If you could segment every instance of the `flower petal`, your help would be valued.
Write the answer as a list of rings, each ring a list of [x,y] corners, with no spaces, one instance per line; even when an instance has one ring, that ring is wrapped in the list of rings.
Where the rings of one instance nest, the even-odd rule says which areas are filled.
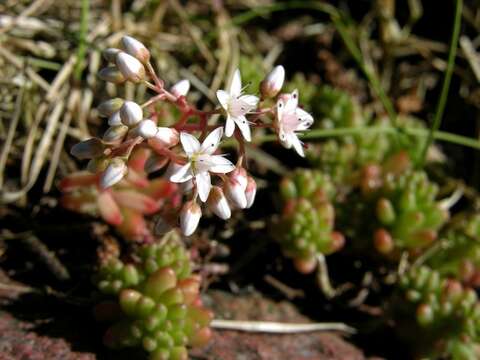
[[[183,148],[185,152],[189,157],[194,153],[199,151],[200,149],[200,144],[198,140],[193,136],[190,134],[185,132],[181,132],[180,135],[180,140]]]
[[[201,201],[203,202],[207,201],[212,185],[211,186],[211,181],[210,174],[207,172],[204,172],[196,174],[195,178],[198,194]]]
[[[290,149],[292,146],[292,136],[295,136],[295,134],[289,133],[287,133],[282,130],[280,130],[278,134],[280,142],[285,148]]]
[[[259,99],[257,96],[251,95],[243,95],[239,97],[239,100],[247,104],[249,107],[254,108],[256,107],[259,101]]]
[[[210,163],[211,165],[209,171],[215,173],[221,173],[223,174],[228,173],[234,170],[235,166],[231,161],[220,155],[212,155],[214,156],[210,156]]]
[[[227,110],[228,109],[228,105],[230,101],[231,96],[230,95],[227,91],[222,90],[218,90],[216,93],[217,98],[219,102],[223,109]]]
[[[234,118],[235,123],[236,123],[240,130],[242,134],[246,141],[250,142],[251,140],[251,133],[249,125],[247,119],[244,117],[246,116],[239,116],[241,117]]]
[[[200,151],[203,154],[213,154],[217,149],[224,132],[222,127],[219,127],[214,130],[206,137],[201,146]]]
[[[190,180],[193,176],[191,168],[191,163],[189,162],[174,171],[174,172],[170,177],[170,181],[172,182],[181,183]]]
[[[230,115],[227,115],[227,117],[225,127],[225,136],[230,137],[233,135],[235,128],[235,123],[233,119]]]
[[[295,150],[301,157],[305,157],[304,151],[302,143],[299,139],[296,134],[290,134],[291,142]]]
[[[295,109],[295,114],[298,120],[298,124],[295,129],[297,131],[301,131],[306,130],[313,124],[314,120],[312,116],[307,112],[300,108]]]
[[[229,92],[231,96],[235,96],[236,97],[240,95],[241,93],[241,86],[242,88],[241,81],[241,75],[239,69],[236,69],[233,75],[233,77],[230,85]]]
[[[298,91],[296,88],[290,95],[287,101],[286,101],[284,110],[286,113],[290,113],[293,112],[297,109],[298,105]]]

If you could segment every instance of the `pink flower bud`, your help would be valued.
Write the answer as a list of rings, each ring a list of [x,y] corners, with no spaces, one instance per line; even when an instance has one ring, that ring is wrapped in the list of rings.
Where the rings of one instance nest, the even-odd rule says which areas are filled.
[[[124,100],[120,98],[114,98],[103,102],[99,105],[97,109],[99,113],[100,116],[105,117],[110,117],[120,109],[124,102]]]
[[[145,120],[140,121],[137,127],[136,128],[140,136],[146,139],[153,138],[156,134],[158,130],[158,127],[157,127],[155,122],[149,119],[145,119]]]
[[[182,80],[181,80],[172,86],[170,92],[177,97],[184,96],[186,96],[190,88],[190,84],[189,80],[185,79],[184,79]]]
[[[202,214],[200,206],[196,203],[197,202],[193,200],[184,204],[180,212],[180,226],[182,233],[186,236],[192,235],[198,226],[200,218],[201,218]]]
[[[124,48],[127,53],[133,56],[145,65],[149,61],[150,57],[150,53],[143,43],[132,37],[128,36],[122,36],[122,43]]]
[[[229,178],[224,184],[224,190],[226,195],[228,199],[236,208],[243,209],[247,207],[247,201],[245,191],[247,186],[244,186],[237,180],[233,177],[229,177]]]
[[[213,213],[225,221],[231,217],[231,210],[227,200],[221,188],[217,186],[213,186],[210,192],[209,197],[207,201],[209,207]]]
[[[264,98],[270,98],[274,97],[278,94],[282,87],[284,82],[285,76],[285,71],[282,65],[278,65],[267,75],[260,85],[260,92]]]
[[[116,64],[120,72],[122,73],[126,80],[131,81],[135,83],[141,82],[145,77],[145,69],[142,63],[134,57],[124,52],[119,52],[116,57]]]
[[[172,128],[164,127],[158,127],[155,136],[148,140],[149,145],[153,148],[160,148],[171,147],[177,145],[179,141],[179,135],[178,131]]]
[[[114,127],[112,126],[116,126],[123,125],[121,121],[120,113],[121,112],[117,111],[111,115],[108,120],[108,125]]]
[[[103,140],[104,142],[108,144],[116,144],[122,142],[128,131],[128,127],[123,125],[119,125],[117,126],[113,126],[107,129],[108,130],[104,133]]]
[[[127,172],[127,167],[125,163],[122,159],[118,158],[113,158],[110,163],[102,174],[100,178],[100,187],[103,189],[110,187],[122,180]]]
[[[246,198],[247,202],[247,206],[245,207],[249,208],[252,206],[255,199],[257,187],[255,180],[252,177],[248,176],[247,181],[247,185],[245,193]]]
[[[70,152],[71,154],[79,159],[90,159],[99,156],[103,153],[104,147],[101,141],[97,138],[91,138],[78,143],[73,146]]]
[[[102,54],[103,56],[106,61],[113,63],[115,62],[116,55],[120,52],[121,52],[121,50],[117,48],[108,48],[104,50],[103,49]]]
[[[120,109],[120,117],[123,124],[129,127],[133,127],[143,119],[143,111],[140,105],[132,101],[125,101]]]
[[[126,77],[124,75],[117,67],[111,66],[112,67],[107,67],[100,70],[98,74],[98,76],[101,80],[114,83],[115,84],[120,84],[126,81]]]

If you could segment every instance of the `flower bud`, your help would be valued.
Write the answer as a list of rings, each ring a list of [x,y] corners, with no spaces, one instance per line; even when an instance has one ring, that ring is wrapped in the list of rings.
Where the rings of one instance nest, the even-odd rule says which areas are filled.
[[[198,226],[200,218],[201,218],[202,214],[200,206],[196,203],[197,202],[193,200],[184,204],[180,212],[180,225],[182,233],[186,236],[192,235]]]
[[[148,139],[153,138],[156,134],[158,130],[158,127],[157,127],[155,122],[149,119],[147,119],[140,121],[140,122],[136,128],[139,135],[140,136],[146,139]]]
[[[190,88],[190,84],[189,80],[185,79],[183,79],[173,85],[170,91],[171,93],[177,97],[184,96],[186,96]]]
[[[99,113],[100,116],[105,117],[110,117],[120,109],[124,102],[124,100],[120,98],[113,98],[111,99],[103,102],[99,105],[97,109]]]
[[[120,117],[123,124],[129,127],[135,126],[138,123],[143,119],[143,111],[140,105],[132,101],[125,101],[120,109]]]
[[[122,141],[126,135],[128,131],[128,127],[123,125],[119,125],[117,126],[113,126],[107,129],[108,130],[104,133],[103,140],[104,142],[108,144],[113,144],[118,143]]]
[[[114,127],[112,126],[116,126],[123,125],[121,121],[120,113],[121,112],[117,111],[111,115],[108,120],[108,125]]]
[[[104,50],[103,49],[102,54],[103,56],[106,61],[113,63],[115,62],[116,55],[120,52],[121,52],[121,50],[117,48],[108,48]]]
[[[150,146],[154,148],[158,148],[171,147],[177,145],[179,141],[179,135],[178,131],[173,128],[163,127],[158,127],[155,136],[148,140]]]
[[[89,161],[87,165],[87,171],[93,174],[95,174],[101,172],[105,170],[109,164],[109,160],[103,157],[98,157],[100,158],[94,158]]]
[[[245,207],[249,208],[252,206],[255,199],[257,187],[255,180],[252,177],[248,176],[247,179],[247,186],[245,192],[246,199],[247,201],[247,206]]]
[[[142,63],[134,57],[124,52],[119,52],[116,57],[116,64],[120,72],[122,73],[126,80],[131,81],[135,83],[141,82],[145,77],[145,69]]]
[[[245,192],[246,188],[239,180],[241,177],[230,176],[224,184],[224,190],[227,197],[230,202],[237,208],[243,209],[247,207],[247,200]]]
[[[150,53],[143,43],[132,37],[128,36],[122,36],[122,42],[123,46],[126,52],[134,57],[144,64],[148,62],[150,58]]]
[[[282,87],[284,82],[285,76],[285,71],[283,66],[278,65],[267,75],[260,85],[260,89],[261,95],[265,98],[270,98],[274,97],[278,94]]]
[[[124,75],[117,67],[111,66],[112,67],[107,67],[100,70],[98,74],[98,76],[101,80],[114,83],[115,84],[120,84],[127,80],[126,79]]]
[[[127,167],[125,163],[122,159],[118,158],[114,158],[110,163],[102,174],[100,178],[100,187],[103,189],[110,187],[122,180],[127,172]]]
[[[97,138],[90,138],[74,145],[71,149],[70,153],[77,158],[81,160],[84,159],[90,159],[99,156],[103,153],[104,147],[101,141]]]
[[[221,188],[217,186],[213,186],[210,192],[207,202],[209,207],[213,213],[225,221],[231,217],[231,210],[229,206],[228,202]]]

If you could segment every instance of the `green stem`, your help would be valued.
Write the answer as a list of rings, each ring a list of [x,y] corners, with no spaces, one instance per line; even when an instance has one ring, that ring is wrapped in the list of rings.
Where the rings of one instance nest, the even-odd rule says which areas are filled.
[[[78,81],[80,80],[85,60],[86,53],[87,47],[87,43],[86,39],[88,30],[88,25],[90,5],[90,0],[81,0],[81,14],[79,36],[79,42],[77,50],[77,59],[74,72],[74,78]]]
[[[428,149],[433,141],[434,139],[434,135],[440,127],[443,114],[446,104],[447,97],[453,72],[460,30],[462,9],[462,0],[456,0],[456,5],[452,36],[449,51],[447,67],[445,72],[444,79],[439,100],[437,105],[433,123],[428,137],[425,142],[419,162],[420,167],[424,165]]]
[[[352,135],[375,134],[397,134],[398,129],[392,126],[376,126],[372,127],[351,127],[328,129],[317,129],[311,130],[302,136],[299,137],[304,140],[312,140],[333,137],[339,137]],[[433,132],[433,138],[437,140],[455,144],[480,150],[480,141],[475,139],[447,132],[439,131],[438,130]],[[401,130],[404,134],[420,138],[426,138],[430,135],[431,131],[430,129],[415,128],[401,128]],[[278,137],[273,134],[263,136],[254,138],[252,142],[256,144],[260,144],[266,142],[278,141]],[[228,140],[223,144],[228,145]]]

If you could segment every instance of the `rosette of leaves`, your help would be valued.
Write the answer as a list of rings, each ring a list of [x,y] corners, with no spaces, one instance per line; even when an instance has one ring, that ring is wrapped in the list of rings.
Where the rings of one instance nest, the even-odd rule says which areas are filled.
[[[449,275],[461,280],[463,284],[475,287],[480,286],[480,214],[465,215],[461,214],[452,219],[452,223],[441,235],[441,245],[429,260],[429,265],[443,275]]]
[[[395,251],[402,250],[408,250],[415,255],[420,250],[437,239],[439,230],[448,218],[448,212],[444,210],[436,199],[438,191],[438,186],[429,180],[425,172],[412,170],[407,172],[394,174],[385,171],[381,180],[381,186],[372,194],[368,192],[364,195],[375,199],[375,214],[377,221],[374,225],[374,231],[373,238],[376,249],[380,252],[386,254],[391,254]]]
[[[383,118],[374,118],[360,107],[353,97],[343,91],[327,86],[321,86],[314,102],[313,111],[316,119],[315,128],[320,129],[353,128],[360,128],[359,132],[357,133],[327,140],[316,146],[312,146],[307,156],[313,165],[330,174],[336,182],[350,181],[355,172],[361,167],[372,162],[379,163],[391,152],[392,142],[392,136],[387,134],[381,134],[360,129],[375,126],[385,126],[389,123]]]
[[[274,231],[281,245],[285,255],[292,258],[298,270],[302,272],[310,272],[315,268],[317,254],[329,254],[336,251],[344,245],[344,238],[342,234],[334,230],[335,211],[331,201],[335,194],[335,189],[328,175],[316,170],[298,169],[291,176],[284,178],[281,182],[280,187],[283,204],[283,211]]]
[[[401,276],[399,284],[400,290],[397,298],[392,307],[395,314],[396,328],[404,339],[414,345],[418,355],[426,356],[431,359],[441,359],[446,358],[455,360],[478,359],[480,355],[480,304],[474,290],[462,286],[459,281],[444,277],[438,272],[426,266],[413,267],[405,274]]]
[[[100,292],[112,296],[113,300],[99,304],[96,314],[113,313],[114,323],[107,331],[104,338],[106,345],[112,348],[140,346],[149,353],[149,358],[173,360],[188,358],[187,346],[203,346],[209,339],[211,334],[209,324],[212,318],[212,313],[203,307],[199,295],[200,279],[191,273],[190,255],[181,243],[176,232],[171,232],[164,237],[161,242],[142,246],[131,257],[135,260],[129,263],[113,258],[100,267],[96,281]]]
[[[118,232],[122,234],[125,239],[141,242],[151,241],[153,237],[147,223],[146,216],[156,213],[161,210],[172,209],[178,206],[181,194],[179,193],[177,185],[161,178],[149,179],[144,169],[145,164],[150,154],[149,149],[137,149],[132,154],[128,162],[128,172],[125,178],[113,187],[103,190],[99,186],[99,175],[85,171],[77,172],[66,177],[60,182],[59,187],[62,192],[61,202],[62,206],[72,211],[100,217],[109,224],[115,227]]]

